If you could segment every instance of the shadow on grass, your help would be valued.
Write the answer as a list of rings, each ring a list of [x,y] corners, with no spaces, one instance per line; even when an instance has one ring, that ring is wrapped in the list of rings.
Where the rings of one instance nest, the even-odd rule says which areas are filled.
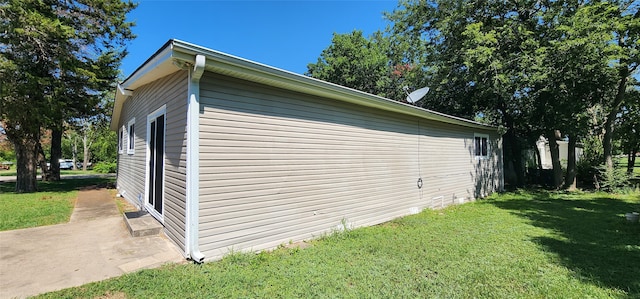
[[[640,224],[627,222],[624,213],[640,210],[640,201],[632,203],[595,195],[585,199],[585,195],[558,194],[542,193],[534,193],[533,199],[497,201],[490,202],[499,208],[509,210],[516,215],[530,220],[532,225],[552,231],[552,236],[536,237],[532,239],[546,251],[557,255],[559,263],[573,271],[578,278],[602,286],[623,290],[631,297],[640,299]]]
[[[54,182],[48,182],[38,181],[37,187],[39,192],[60,192],[76,190],[92,186],[103,187],[110,187],[115,181],[115,177],[91,177],[89,178],[63,178],[62,180]],[[0,193],[14,193],[15,189],[15,182],[0,182]]]

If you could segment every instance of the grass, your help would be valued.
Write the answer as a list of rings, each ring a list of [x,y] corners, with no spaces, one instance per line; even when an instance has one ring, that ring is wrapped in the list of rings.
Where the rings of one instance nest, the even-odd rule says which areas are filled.
[[[77,191],[69,191],[67,192],[41,192],[29,194],[8,194],[4,193],[0,195],[0,203],[3,207],[0,211],[0,231],[48,225],[68,222],[72,212]]]
[[[125,199],[122,197],[117,197],[117,191],[116,189],[112,189],[108,191],[110,192],[112,198],[115,198],[115,202],[119,212],[122,213],[129,212],[138,211],[138,208],[130,203]]]
[[[104,185],[115,180],[112,178],[91,178],[89,179],[64,179],[58,182],[38,182],[39,192],[31,193],[14,193],[15,183],[0,183],[0,227],[0,231],[17,229],[56,224],[68,222],[72,213],[78,189],[83,187],[95,185]]]
[[[11,167],[13,168],[9,170],[0,169],[0,176],[16,176],[17,174],[15,168]],[[38,171],[38,174],[40,174],[40,171]]]
[[[92,170],[82,171],[84,170],[61,170],[61,175],[81,175],[92,174],[96,174],[96,172]],[[9,170],[0,170],[0,176],[16,176],[16,172],[15,168],[13,168]],[[38,175],[40,175],[40,171],[38,169]]]
[[[626,169],[628,163],[626,155],[622,155],[615,158],[614,158],[617,166]],[[640,157],[636,157],[634,168],[632,174],[636,177],[640,177]]]
[[[640,210],[640,193],[615,196],[601,193],[575,193],[517,192],[492,197],[486,200],[436,211],[427,211],[380,225],[333,234],[311,242],[311,247],[302,250],[282,248],[257,254],[231,254],[220,261],[197,265],[170,265],[157,269],[146,270],[99,282],[42,295],[41,298],[111,297],[128,298],[417,298],[640,298],[640,224],[627,223],[623,213]]]

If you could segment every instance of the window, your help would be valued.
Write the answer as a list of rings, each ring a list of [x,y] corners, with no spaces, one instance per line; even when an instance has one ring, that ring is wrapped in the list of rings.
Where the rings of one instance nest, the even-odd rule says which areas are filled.
[[[118,153],[121,154],[123,153],[124,145],[123,146],[124,140],[124,126],[121,126],[118,132]]]
[[[488,151],[489,153],[488,144],[488,135],[482,134],[474,134],[474,156],[477,158],[488,158]]]
[[[127,154],[134,154],[135,150],[135,118],[128,122],[128,131],[127,129],[128,135],[127,150]]]

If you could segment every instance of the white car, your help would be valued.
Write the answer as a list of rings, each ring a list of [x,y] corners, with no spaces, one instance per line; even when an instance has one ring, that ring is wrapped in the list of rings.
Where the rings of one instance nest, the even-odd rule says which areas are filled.
[[[73,169],[73,160],[64,159],[60,159],[59,162],[59,168],[62,170],[68,170]]]

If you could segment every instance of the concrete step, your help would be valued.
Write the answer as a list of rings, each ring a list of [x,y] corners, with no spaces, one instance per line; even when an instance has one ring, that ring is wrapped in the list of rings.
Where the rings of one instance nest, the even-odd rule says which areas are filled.
[[[146,212],[142,211],[138,211],[134,212],[124,212],[124,220],[128,229],[130,233],[133,237],[138,237],[154,235],[159,235],[163,228],[163,225],[156,220],[156,219]]]

